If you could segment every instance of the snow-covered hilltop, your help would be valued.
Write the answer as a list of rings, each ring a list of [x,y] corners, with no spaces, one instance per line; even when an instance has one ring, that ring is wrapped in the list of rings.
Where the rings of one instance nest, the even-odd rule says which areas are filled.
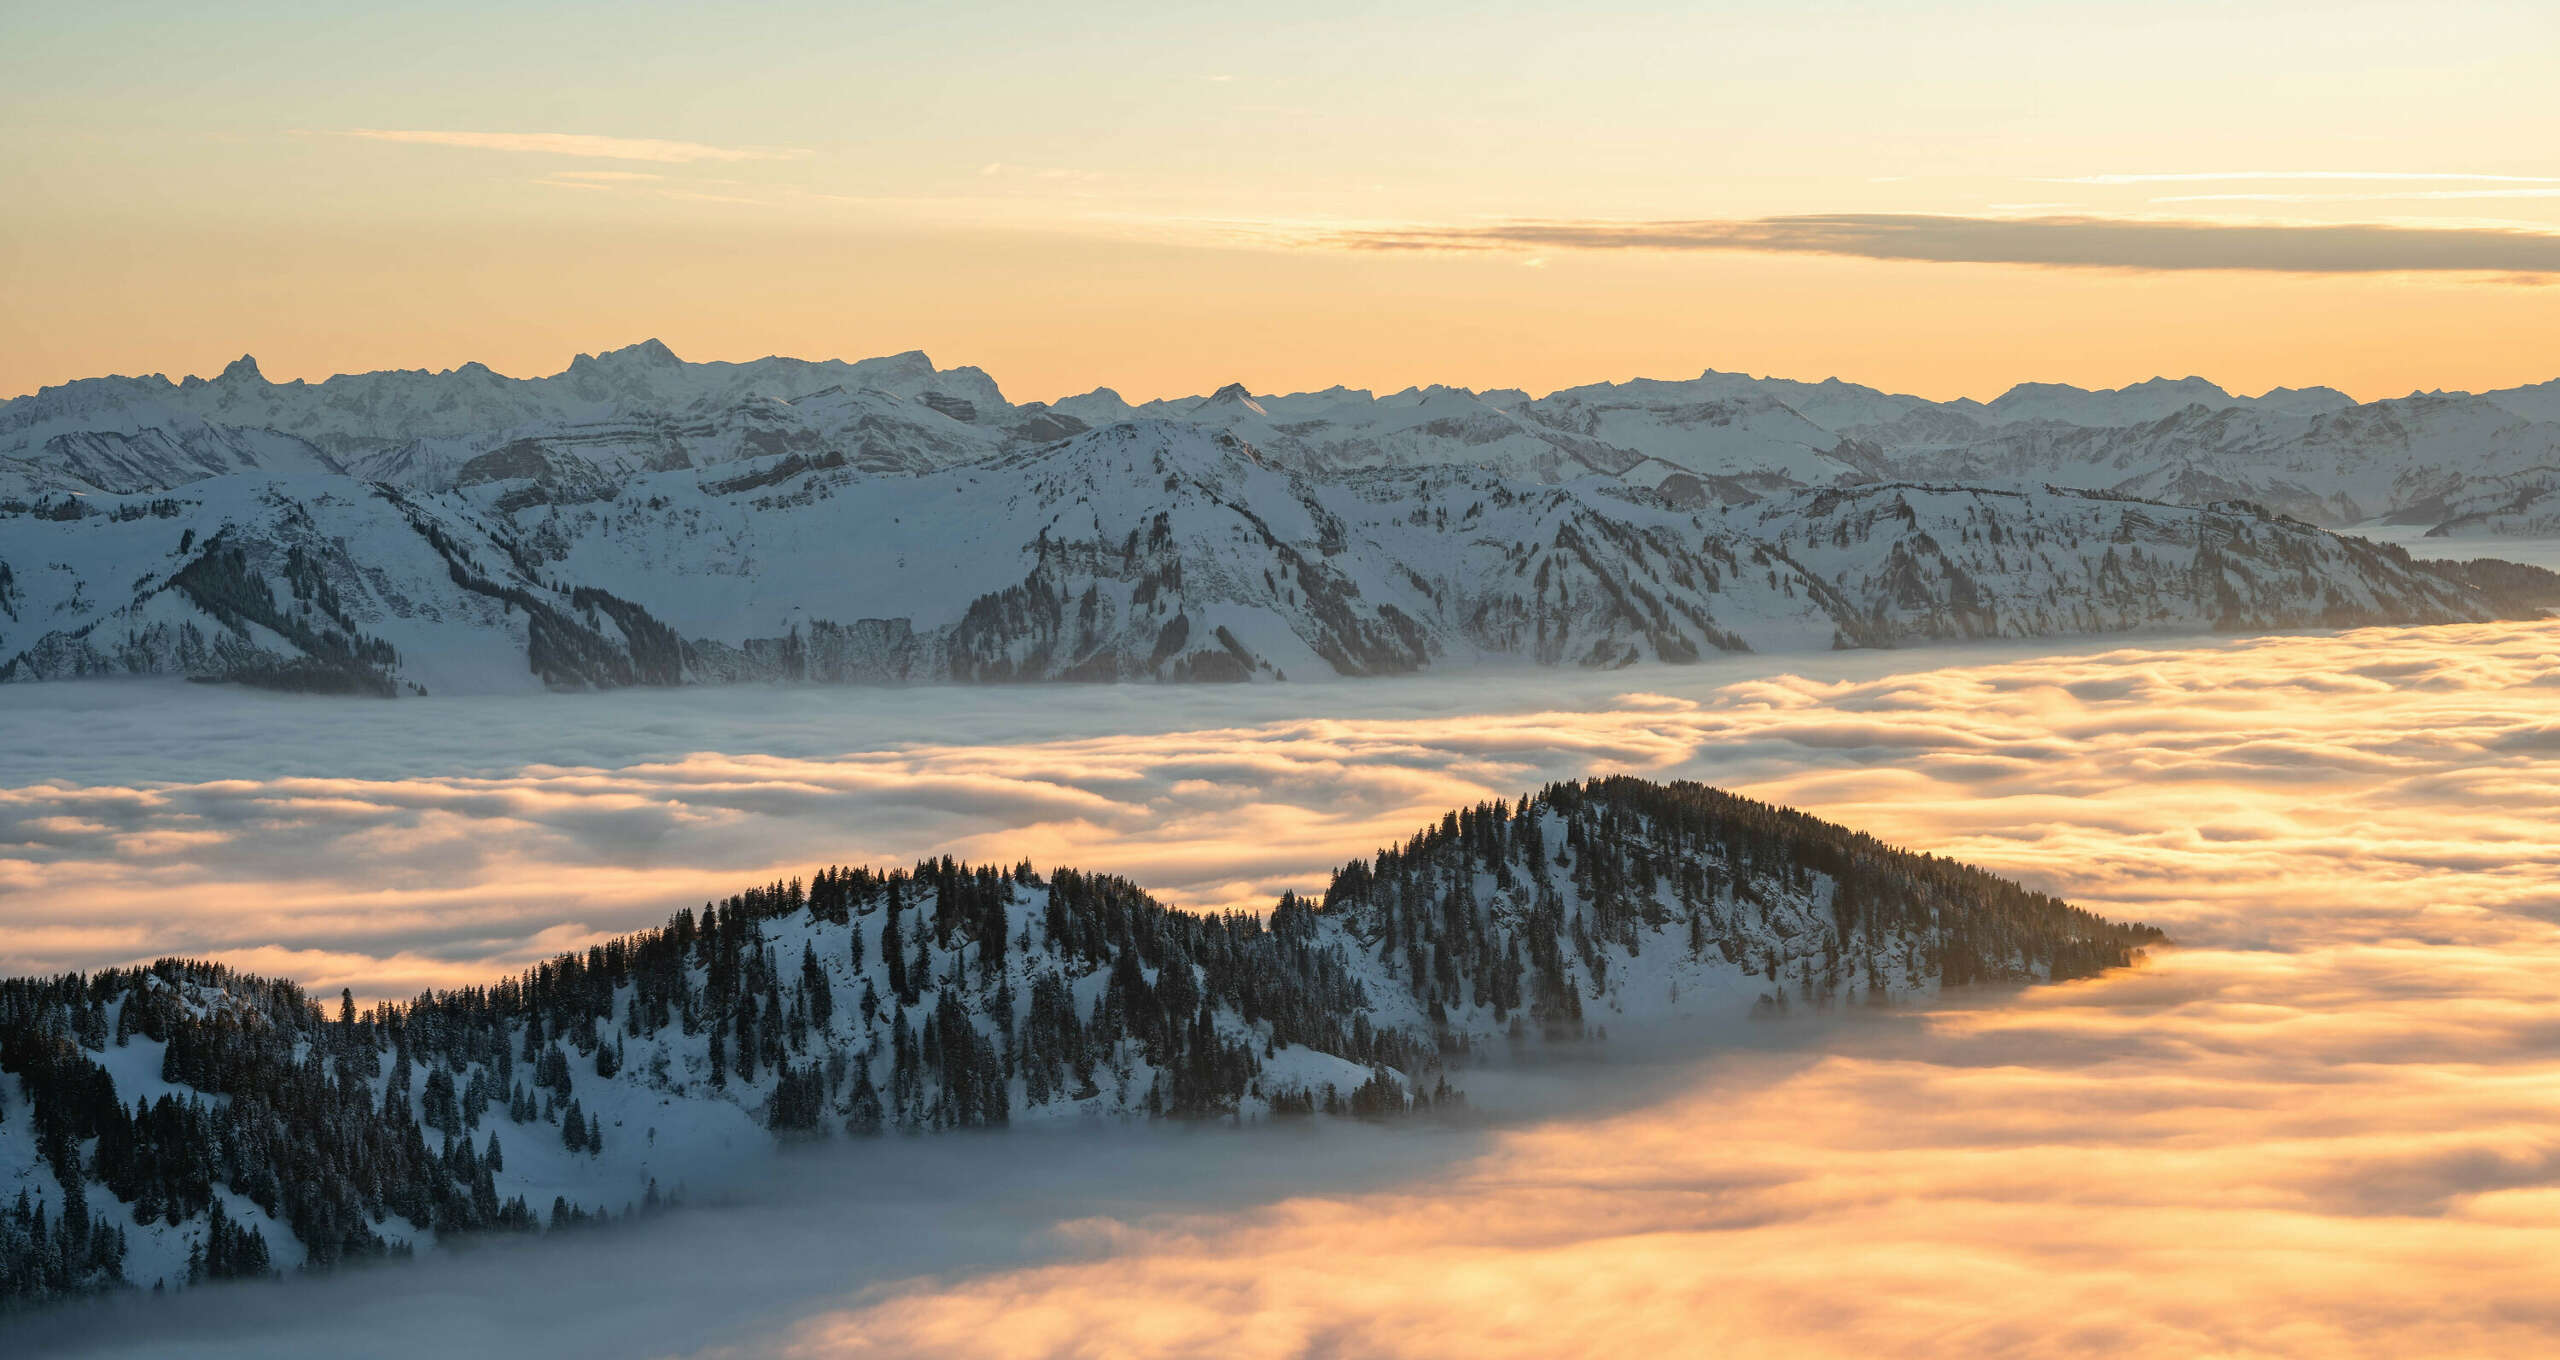
[[[1446,1065],[1517,1042],[1578,1041],[1614,1020],[1674,1021],[1805,1002],[1903,1000],[1978,981],[2057,981],[2124,965],[2157,931],[2112,923],[1967,866],[1896,850],[1820,820],[1701,787],[1613,777],[1468,809],[1336,874],[1320,901],[1285,896],[1267,918],[1175,912],[1110,876],[926,862],[907,872],[838,868],[753,890],[493,984],[365,1010],[199,962],[0,983],[0,1306],[83,1291],[254,1275],[420,1249],[457,1234],[533,1230],[636,1209],[770,1155],[777,1141],[1077,1118],[1387,1114],[1452,1098]]]

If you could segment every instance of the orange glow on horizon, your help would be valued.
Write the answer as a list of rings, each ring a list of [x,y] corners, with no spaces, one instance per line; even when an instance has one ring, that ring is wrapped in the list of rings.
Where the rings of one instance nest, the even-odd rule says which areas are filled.
[[[17,325],[0,329],[0,392],[110,373],[214,374],[245,351],[273,382],[389,368],[445,369],[477,361],[516,378],[554,374],[575,356],[659,337],[685,359],[857,358],[921,348],[942,365],[983,367],[1015,401],[1050,400],[1108,386],[1132,401],[1203,394],[1236,380],[1259,392],[1443,384],[1533,391],[1637,377],[1686,378],[1710,368],[1808,380],[1832,377],[1935,399],[1990,398],[2021,380],[2113,387],[2158,376],[2202,375],[2244,395],[2279,386],[2333,385],[2364,401],[2435,388],[2484,391],[2560,377],[2560,360],[2539,339],[2560,330],[2560,289],[2472,277],[2165,274],[1756,255],[1563,254],[1528,269],[1519,255],[1414,255],[1175,245],[1029,233],[837,234],[749,225],[736,234],[606,228],[547,238],[458,230],[403,236],[292,233],[290,243],[220,233],[176,243],[111,233],[54,247],[68,258],[15,284]]]

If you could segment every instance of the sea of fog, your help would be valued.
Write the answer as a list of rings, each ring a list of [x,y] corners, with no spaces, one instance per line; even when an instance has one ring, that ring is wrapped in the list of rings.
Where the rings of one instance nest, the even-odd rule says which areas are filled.
[[[2462,559],[2493,558],[2560,570],[2560,537],[2546,536],[2526,537],[2469,535],[2460,537],[2429,537],[2426,525],[2390,525],[2374,522],[2339,531],[2402,547],[2419,559]]]
[[[818,1146],[647,1226],[273,1286],[213,1289],[22,1324],[19,1345],[92,1354],[1129,1355],[2348,1356],[2553,1354],[2560,1336],[2560,622],[1772,659],[1592,675],[1531,672],[1245,689],[744,690],[467,701],[335,702],[156,683],[0,690],[0,973],[200,953],[370,996],[483,978],[765,877],[934,854],[1110,869],[1185,904],[1257,906],[1464,803],[1602,770],[1704,779],[1989,867],[2173,934],[2147,967],[2076,984],[1612,1041],[1519,1070],[1468,1071],[1469,1118],[1389,1126],[1105,1127]]]

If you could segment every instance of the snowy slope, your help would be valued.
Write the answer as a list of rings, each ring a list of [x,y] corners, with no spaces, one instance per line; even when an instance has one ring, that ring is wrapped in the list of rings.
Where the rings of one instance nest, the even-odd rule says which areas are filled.
[[[2484,399],[2527,419],[2544,422],[2560,422],[2560,377],[2542,383],[2492,391],[2481,394]]]
[[[536,684],[535,643],[568,624],[536,617],[549,600],[520,592],[524,574],[478,522],[456,506],[430,515],[388,489],[336,478],[310,493],[299,484],[226,476],[165,495],[61,502],[89,512],[69,521],[33,515],[0,516],[0,674],[20,679],[144,673],[234,677],[289,687],[390,694],[415,684],[441,692],[501,690]],[[555,683],[594,683],[607,675],[556,670]],[[631,643],[609,619],[601,627],[627,657]],[[624,684],[639,678],[624,665]]]
[[[1962,481],[2051,483],[2201,504],[2224,498],[2247,498],[2318,523],[2347,526],[2378,515],[2403,523],[2434,522],[2446,503],[2523,470],[2560,459],[2560,423],[2530,421],[2482,397],[2428,395],[2307,412],[2257,406],[2192,404],[2147,421],[2102,427],[2056,421],[1958,422],[1928,412],[1856,433],[1903,475]]]
[[[1898,852],[1830,824],[1698,786],[1613,778],[1467,809],[1335,874],[1320,902],[1285,895],[1268,918],[1174,913],[1118,879],[925,862],[909,873],[834,869],[748,893],[495,984],[360,1013],[212,965],[174,962],[81,978],[0,982],[0,1299],[189,1281],[189,1249],[206,1256],[215,1213],[260,1235],[267,1270],[427,1248],[449,1234],[553,1227],[718,1184],[770,1154],[777,1141],[1065,1119],[1394,1113],[1448,1092],[1450,1055],[1500,1056],[1510,1041],[1577,1041],[1625,1018],[1658,1022],[1814,1002],[1907,999],[1976,981],[2053,981],[2124,965],[2157,931],[2113,924],[1959,864]],[[12,1211],[21,1192],[52,1229]]]
[[[2455,569],[2422,566],[2244,506],[2195,509],[2069,492],[1956,492],[1892,483],[1790,493],[1717,509],[1683,507],[1596,476],[1552,486],[1451,466],[1317,478],[1282,467],[1232,435],[1159,420],[1108,427],[996,459],[915,475],[879,475],[798,451],[616,479],[585,460],[531,442],[478,458],[453,490],[430,495],[332,477],[315,484],[230,475],[147,496],[58,498],[0,512],[0,680],[151,672],[381,694],[781,679],[863,683],[1303,679],[1488,663],[1595,666],[1972,637],[2465,621],[2531,610],[2544,596],[2478,589]]]
[[[2431,537],[2463,538],[2482,537],[2547,537],[2560,535],[2560,462],[2524,469],[2514,474],[2473,484],[2460,495],[2445,498],[2438,511],[2423,518],[2435,521],[2429,531]]]
[[[2305,626],[2353,627],[2411,618],[2451,617],[2483,601],[2483,591],[2457,570],[2431,570],[2398,550],[2321,531],[2236,502],[2199,510],[2056,490],[2007,491],[1977,487],[1891,484],[1812,493],[1730,511],[1774,555],[1826,583],[1840,599],[1843,640],[1855,646],[1889,646],[1931,641],[2127,632],[2257,631]]]

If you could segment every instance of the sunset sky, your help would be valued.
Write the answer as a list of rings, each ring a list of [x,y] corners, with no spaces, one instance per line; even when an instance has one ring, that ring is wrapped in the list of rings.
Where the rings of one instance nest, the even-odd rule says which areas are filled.
[[[2239,390],[2326,382],[2367,398],[2438,386],[2483,389],[2560,376],[2560,112],[2560,7],[2539,3],[1824,3],[1224,7],[1121,4],[554,5],[537,14],[465,1],[431,6],[16,4],[0,27],[0,395],[101,372],[211,373],[246,350],[276,379],[479,361],[528,377],[653,334],[690,359],[855,356],[914,348],[987,369],[1019,400],[1113,386],[1135,399],[1244,382],[1259,390],[1439,382],[1531,388],[1713,368],[1847,378],[1931,396],[1988,396],[2023,378],[2102,385],[2197,372]]]

